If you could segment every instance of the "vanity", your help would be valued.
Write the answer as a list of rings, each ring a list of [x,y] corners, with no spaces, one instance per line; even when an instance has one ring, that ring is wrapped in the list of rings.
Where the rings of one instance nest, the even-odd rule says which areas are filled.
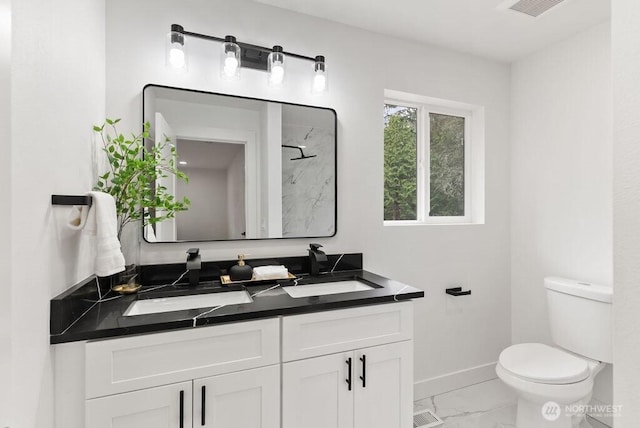
[[[51,300],[51,344],[55,346],[56,426],[67,428],[408,428],[412,426],[413,402],[413,324],[412,299],[424,297],[424,291],[363,270],[363,254],[324,254],[312,243],[309,257],[284,257],[248,260],[249,266],[286,266],[293,279],[240,284],[222,284],[222,278],[236,261],[201,262],[197,248],[189,249],[186,263],[139,266],[136,274],[142,287],[133,295],[115,295],[109,278],[90,277]],[[188,185],[166,175],[154,182],[179,199],[190,199],[189,210],[143,227],[142,235],[148,244],[205,241],[334,237],[337,231],[337,115],[333,109],[147,84],[143,91],[143,119],[151,125],[146,147],[168,142],[175,147],[177,165],[189,178]],[[163,214],[151,209],[144,215],[157,220]],[[317,254],[325,265],[320,270]]]
[[[225,288],[215,278],[234,261],[204,263],[200,286],[169,285],[184,269],[184,265],[141,266],[142,288],[138,294],[118,297],[98,288],[98,281],[92,277],[52,300],[51,343],[56,345],[56,425],[74,428],[218,427],[251,428],[347,427],[368,428],[411,427],[413,409],[413,319],[411,299],[423,297],[425,292],[362,269],[362,254],[327,255],[333,271],[310,277],[305,257],[278,258],[299,280],[280,284],[270,283]],[[195,296],[203,301],[210,295],[241,292],[248,294],[250,302],[127,315],[127,311],[141,301],[161,302]],[[270,263],[274,260],[253,260],[253,264]]]

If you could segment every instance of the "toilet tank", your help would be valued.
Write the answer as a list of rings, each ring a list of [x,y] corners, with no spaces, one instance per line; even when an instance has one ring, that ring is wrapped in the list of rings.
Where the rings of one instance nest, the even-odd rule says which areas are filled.
[[[613,292],[612,287],[603,286],[579,281],[555,277],[547,277],[544,281],[547,294],[548,312],[553,342],[565,349],[594,360],[611,363],[613,347],[612,343],[613,321],[612,302]]]

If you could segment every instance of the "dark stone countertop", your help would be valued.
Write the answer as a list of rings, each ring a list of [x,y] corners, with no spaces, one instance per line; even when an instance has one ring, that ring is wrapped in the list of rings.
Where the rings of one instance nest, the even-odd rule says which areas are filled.
[[[253,299],[251,303],[205,308],[131,316],[122,315],[136,299],[160,298],[191,294],[221,292],[231,289],[216,281],[206,281],[194,288],[183,284],[171,285],[145,284],[137,295],[118,295],[108,291],[101,292],[102,299],[97,289],[98,281],[95,277],[89,278],[51,301],[51,330],[50,343],[55,344],[93,339],[110,338],[146,333],[158,332],[279,316],[306,313],[398,301],[424,297],[424,291],[361,269],[349,269],[313,276],[298,272],[298,286],[316,283],[358,279],[373,287],[369,290],[319,296],[292,298],[279,286],[274,288],[274,282],[257,285],[233,285],[232,290],[246,289]],[[282,287],[294,283],[283,283]]]

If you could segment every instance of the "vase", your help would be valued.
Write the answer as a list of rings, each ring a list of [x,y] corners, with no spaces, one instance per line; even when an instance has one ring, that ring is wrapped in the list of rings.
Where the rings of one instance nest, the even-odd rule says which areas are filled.
[[[125,270],[112,276],[111,283],[111,290],[122,293],[129,293],[136,292],[140,287],[139,265],[140,261],[140,237],[139,222],[127,224],[121,234],[120,238],[121,248],[125,261]]]

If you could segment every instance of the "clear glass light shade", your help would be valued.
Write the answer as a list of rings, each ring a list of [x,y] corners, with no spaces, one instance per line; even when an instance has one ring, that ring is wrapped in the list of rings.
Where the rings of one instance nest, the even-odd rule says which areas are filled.
[[[221,74],[224,79],[239,79],[240,75],[240,47],[236,44],[235,41],[228,41],[223,43],[221,61]]]
[[[312,93],[319,94],[325,93],[328,89],[328,81],[327,76],[326,65],[323,57],[316,57],[316,61],[314,65],[314,71],[312,81],[311,89]]]
[[[274,86],[280,86],[283,84],[285,75],[285,56],[283,52],[281,47],[274,46],[274,51],[269,54],[268,59],[268,81],[269,85]]]
[[[327,87],[327,77],[325,72],[316,72],[314,75],[313,82],[313,86],[312,91],[315,93],[322,93],[326,91]]]
[[[166,63],[167,67],[178,70],[187,68],[187,54],[184,35],[175,31],[171,31],[167,34],[166,41]]]

